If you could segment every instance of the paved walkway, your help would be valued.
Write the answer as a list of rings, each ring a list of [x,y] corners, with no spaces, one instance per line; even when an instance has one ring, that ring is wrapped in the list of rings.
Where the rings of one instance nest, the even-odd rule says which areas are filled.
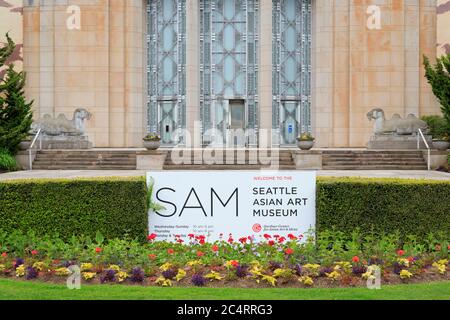
[[[0,181],[15,179],[63,178],[76,178],[81,177],[85,178],[94,177],[124,177],[145,176],[146,172],[144,171],[85,171],[81,170],[65,171],[37,171],[23,171],[10,173],[0,174]],[[333,177],[357,177],[380,178],[400,178],[421,179],[444,180],[450,180],[450,173],[446,173],[434,171],[400,171],[393,170],[389,171],[383,170],[378,171],[318,171],[318,176]]]

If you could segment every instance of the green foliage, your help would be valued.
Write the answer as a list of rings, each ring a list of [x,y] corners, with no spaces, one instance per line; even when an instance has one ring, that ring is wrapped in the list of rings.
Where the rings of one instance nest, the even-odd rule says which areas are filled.
[[[424,121],[428,124],[430,130],[429,134],[431,134],[433,138],[439,140],[448,138],[447,129],[447,123],[445,119],[443,117],[439,116],[431,115],[433,116],[423,116],[422,119]]]
[[[450,54],[445,56],[445,55],[438,58],[436,64],[432,65],[428,57],[424,56],[424,64],[426,73],[425,75],[429,82],[432,87],[433,92],[437,98],[441,105],[441,109],[445,119],[447,123],[447,135],[450,135]]]
[[[437,181],[398,179],[362,179],[340,178],[319,179],[317,198],[317,226],[318,232],[329,229],[334,229],[349,234],[356,228],[360,228],[362,232],[389,233],[399,231],[402,236],[408,234],[422,237],[431,232],[443,232],[450,235],[450,183],[446,181]]]
[[[32,121],[32,113],[31,109],[33,102],[26,102],[24,91],[26,74],[23,72],[16,72],[12,63],[8,65],[8,67],[5,78],[0,80],[0,148],[8,149],[10,153],[15,154],[18,149],[18,145],[27,137],[31,127]],[[15,44],[7,33],[7,44],[0,49],[0,69],[4,64],[15,48]]]
[[[13,171],[17,169],[17,164],[15,158],[10,154],[8,150],[2,149],[0,147],[0,170],[2,170]]]
[[[147,235],[147,208],[146,197],[147,189],[144,179],[110,179],[47,180],[17,181],[0,182],[0,216],[1,228],[7,231],[18,230],[27,231],[32,230],[39,235],[58,233],[64,239],[70,239],[72,235],[85,235],[96,239],[96,242],[102,242],[102,237],[97,232],[103,234],[105,238],[120,238],[126,235],[144,240]]]

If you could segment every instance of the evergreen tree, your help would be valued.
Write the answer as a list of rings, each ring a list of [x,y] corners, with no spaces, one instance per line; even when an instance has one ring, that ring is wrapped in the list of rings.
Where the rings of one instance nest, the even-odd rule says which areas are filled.
[[[431,64],[429,59],[425,55],[424,62],[426,73],[426,77],[428,81],[432,87],[434,93],[441,105],[441,109],[447,124],[446,128],[448,136],[450,136],[450,54],[439,57],[435,65]]]
[[[14,64],[10,63],[7,67],[7,71],[5,75],[4,79],[0,79],[0,149],[4,149],[13,154],[17,153],[18,146],[27,136],[30,130],[32,122],[32,113],[31,109],[33,101],[27,103],[25,97],[24,91],[26,76],[24,72],[18,72],[14,70]],[[7,42],[5,46],[0,49],[0,69],[4,66],[9,57],[15,49],[15,44],[10,37],[6,33]]]

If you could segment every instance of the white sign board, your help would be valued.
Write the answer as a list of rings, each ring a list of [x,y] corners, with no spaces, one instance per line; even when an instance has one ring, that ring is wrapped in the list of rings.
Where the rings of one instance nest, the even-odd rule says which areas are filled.
[[[180,236],[184,241],[189,242],[188,234],[203,235],[209,243],[221,239],[228,240],[230,233],[235,241],[243,237],[253,237],[255,242],[266,239],[262,236],[266,234],[286,237],[290,234],[298,236],[315,228],[316,206],[316,172],[285,171],[277,172],[253,171],[160,171],[147,173],[147,185],[153,184],[152,203],[165,208],[149,212],[149,234],[156,234],[159,241],[175,241],[175,236]]]

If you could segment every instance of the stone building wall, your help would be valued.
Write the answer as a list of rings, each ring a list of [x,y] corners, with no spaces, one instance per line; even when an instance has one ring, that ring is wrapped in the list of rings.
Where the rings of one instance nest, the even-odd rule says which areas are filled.
[[[19,45],[14,57],[20,68],[21,52],[24,58],[24,67],[28,74],[27,95],[35,100],[36,118],[47,113],[55,115],[65,113],[69,118],[76,107],[84,107],[93,113],[93,118],[88,124],[88,134],[97,147],[139,147],[146,128],[146,118],[145,5],[145,0],[25,0],[23,9],[21,0],[0,0],[0,33],[9,31]],[[313,129],[320,147],[363,147],[370,137],[372,128],[365,115],[373,106],[386,109],[388,117],[395,113],[405,116],[410,113],[423,114],[439,113],[439,108],[423,75],[421,57],[424,53],[430,56],[450,51],[450,0],[424,0],[398,1],[314,0],[313,52]],[[195,91],[197,54],[194,49],[198,39],[188,36],[188,82],[190,86],[188,128],[199,113],[195,108],[198,101]],[[261,100],[260,126],[270,128],[272,99],[269,81],[262,81],[260,89]],[[368,17],[367,8],[371,3],[381,7],[381,30],[369,30],[366,26]],[[72,3],[81,7],[81,30],[68,30],[66,23],[71,14],[67,9]],[[270,74],[270,54],[264,49],[261,54],[262,74]],[[260,0],[265,15],[270,16],[271,0]],[[195,10],[197,0],[190,0],[190,10]],[[188,28],[195,29],[197,25],[191,18]],[[266,49],[271,47],[271,43],[262,41]]]
[[[0,0],[0,42],[6,41],[5,35],[8,31],[11,37],[15,42],[17,46],[15,51],[12,56],[7,63],[13,62],[19,70],[22,68],[23,54],[23,35],[22,26],[23,22],[22,15],[22,0]],[[5,71],[0,69],[0,78],[2,77]]]

